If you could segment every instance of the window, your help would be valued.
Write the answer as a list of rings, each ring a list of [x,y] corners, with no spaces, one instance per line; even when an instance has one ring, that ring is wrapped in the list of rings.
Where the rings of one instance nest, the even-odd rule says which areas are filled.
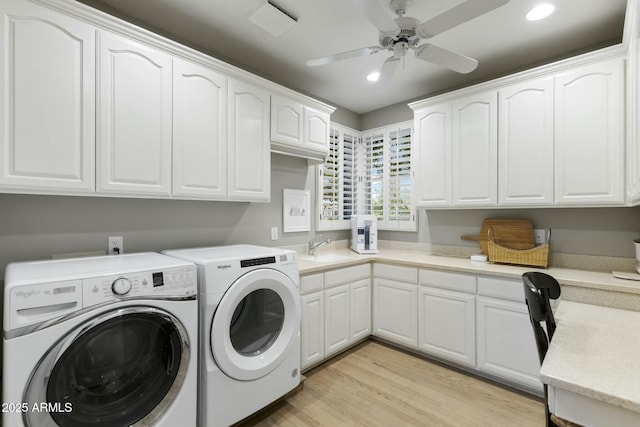
[[[378,229],[415,231],[415,216],[412,195],[413,173],[411,166],[411,144],[412,122],[404,122],[396,125],[389,126],[362,133],[336,124],[332,124],[329,156],[326,162],[319,167],[320,184],[319,189],[320,220],[318,224],[318,230],[339,229],[349,229],[351,214],[372,214],[378,218]]]
[[[318,230],[349,229],[351,215],[356,212],[357,194],[357,187],[355,171],[358,160],[358,154],[357,149],[360,142],[360,132],[338,125],[333,125],[330,132],[329,151],[326,162],[318,167],[319,175],[319,215]]]

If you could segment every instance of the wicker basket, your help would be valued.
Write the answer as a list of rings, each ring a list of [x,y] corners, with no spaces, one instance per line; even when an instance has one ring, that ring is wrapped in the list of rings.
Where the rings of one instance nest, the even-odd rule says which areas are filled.
[[[538,246],[528,249],[514,249],[502,246],[494,240],[493,230],[491,228],[488,233],[489,237],[487,242],[488,256],[489,262],[531,266],[544,268],[548,268],[550,245],[548,242]]]

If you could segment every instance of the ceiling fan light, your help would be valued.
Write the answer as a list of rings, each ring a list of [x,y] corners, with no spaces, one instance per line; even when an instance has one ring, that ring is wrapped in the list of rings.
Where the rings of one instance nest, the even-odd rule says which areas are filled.
[[[366,76],[367,80],[371,82],[375,82],[379,80],[380,74],[379,72],[373,72],[371,73]]]
[[[552,4],[547,3],[543,3],[536,6],[529,11],[526,16],[526,19],[530,21],[537,21],[545,18],[552,14],[556,7]]]

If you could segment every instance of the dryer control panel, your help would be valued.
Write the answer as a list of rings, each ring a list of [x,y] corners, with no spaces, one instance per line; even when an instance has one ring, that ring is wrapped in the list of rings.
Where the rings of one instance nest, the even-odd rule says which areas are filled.
[[[83,306],[88,307],[116,299],[127,298],[153,298],[190,297],[196,294],[197,290],[195,265],[170,269],[97,277],[83,280]]]
[[[185,266],[165,269],[103,276],[80,279],[16,286],[11,288],[8,295],[8,304],[5,304],[5,329],[10,330],[54,319],[85,308],[122,299],[161,299],[194,297],[197,293],[196,270],[194,265]]]

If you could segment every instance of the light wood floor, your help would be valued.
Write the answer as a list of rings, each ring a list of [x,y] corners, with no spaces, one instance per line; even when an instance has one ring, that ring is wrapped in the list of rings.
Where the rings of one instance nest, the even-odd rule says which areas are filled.
[[[244,422],[240,426],[378,426],[382,427],[409,426],[478,427],[483,426],[544,427],[544,408],[542,400],[511,391],[489,382],[433,363],[373,341],[367,341],[348,352],[306,373],[307,378],[301,390]]]

